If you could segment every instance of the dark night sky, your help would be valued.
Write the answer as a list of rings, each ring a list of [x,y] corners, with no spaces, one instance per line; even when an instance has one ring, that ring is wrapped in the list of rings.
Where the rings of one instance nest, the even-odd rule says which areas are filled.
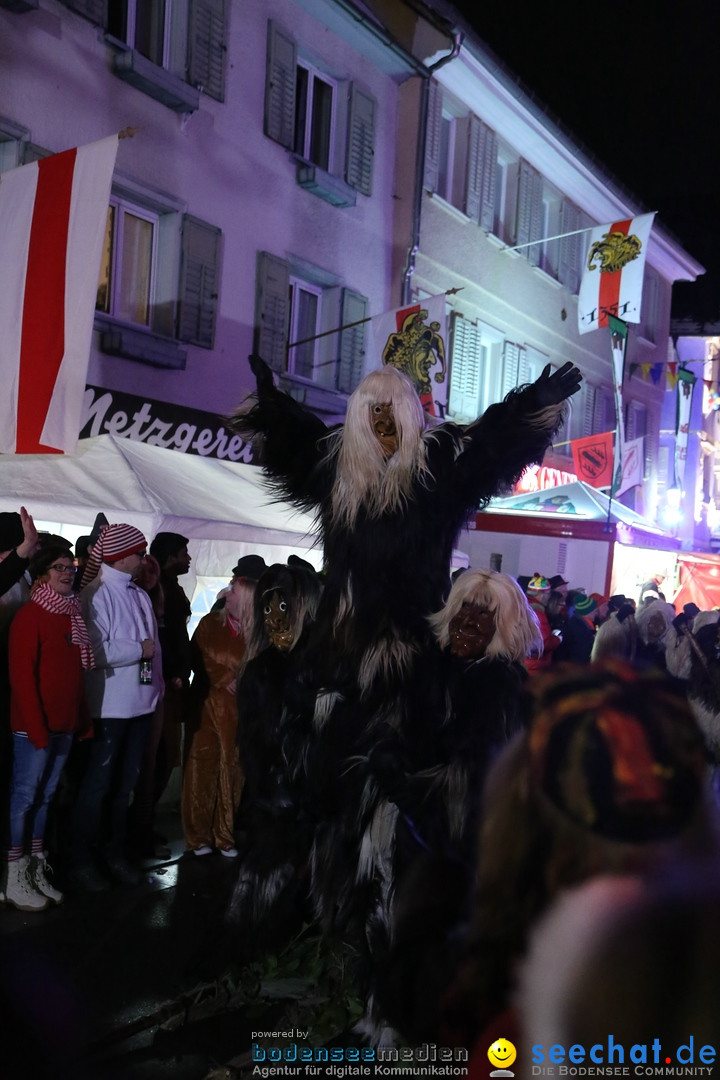
[[[713,0],[657,0],[651,5],[644,0],[610,0],[597,4],[556,0],[520,5],[504,0],[496,0],[492,5],[458,4],[480,37],[555,117],[575,134],[646,210],[658,210],[658,219],[708,271],[695,285],[679,284],[673,288],[673,314],[720,320],[720,73],[720,6]]]

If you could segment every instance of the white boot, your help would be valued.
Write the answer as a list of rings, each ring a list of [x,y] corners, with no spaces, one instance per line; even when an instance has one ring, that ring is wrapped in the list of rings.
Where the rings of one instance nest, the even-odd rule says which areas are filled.
[[[29,875],[30,879],[36,891],[56,904],[62,904],[65,895],[53,886],[47,875],[49,870],[52,875],[52,871],[47,862],[46,853],[42,852],[30,858]]]
[[[43,910],[47,907],[49,902],[47,898],[36,891],[28,875],[29,861],[29,856],[24,856],[20,859],[8,862],[8,868],[6,892],[6,901],[22,911],[38,911]]]

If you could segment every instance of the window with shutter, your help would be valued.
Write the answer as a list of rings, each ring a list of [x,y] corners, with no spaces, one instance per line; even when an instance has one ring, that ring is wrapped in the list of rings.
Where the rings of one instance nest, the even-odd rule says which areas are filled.
[[[206,348],[213,347],[218,294],[221,238],[221,230],[186,214],[183,219],[181,261],[180,294],[178,317],[178,336],[180,340]]]
[[[299,155],[328,172],[332,172],[334,165],[333,154],[335,137],[336,81],[303,60],[297,64],[296,75],[294,149]]]
[[[294,39],[273,22],[269,20],[268,27],[266,81],[265,94],[265,135],[289,149],[293,149],[295,145],[295,114],[297,49]]]
[[[625,425],[625,437],[626,441],[645,436],[647,432],[647,407],[641,403],[631,402],[626,406]]]
[[[153,4],[141,0],[108,0],[107,30],[106,42],[117,51],[113,61],[113,70],[117,76],[174,111],[185,113],[193,112],[199,107],[200,93],[196,86],[188,83],[188,9],[186,3],[172,3],[168,0],[154,0]]]
[[[522,350],[520,346],[507,340],[504,345],[502,391],[502,399],[519,384],[519,371],[520,357]]]
[[[532,241],[540,239],[542,235],[543,209],[542,197],[543,187],[542,176],[522,158],[519,163],[516,214],[515,245],[528,244]],[[522,250],[522,254],[527,258],[531,265],[539,265],[541,250],[541,244],[533,244]]]
[[[216,100],[224,101],[225,58],[226,52],[226,7],[225,0],[191,0],[189,16],[188,51],[188,81]]]
[[[496,134],[489,127],[485,126],[484,133],[484,160],[482,189],[479,225],[488,232],[492,232],[494,227],[496,202],[497,168],[498,142]]]
[[[659,432],[660,424],[658,415],[651,413],[645,417],[646,429],[643,440],[644,456],[644,467],[643,476],[646,478],[657,474],[659,455]]]
[[[366,345],[367,323],[360,322],[367,317],[368,299],[360,294],[344,288],[342,292],[341,305],[341,325],[347,327],[339,334],[339,361],[337,375],[337,389],[344,393],[352,393],[363,377]]]
[[[431,80],[428,87],[428,106],[426,126],[426,134],[424,176],[424,186],[428,191],[433,192],[437,190],[439,177],[442,124],[442,97],[440,88],[435,81]]]
[[[576,415],[582,418],[579,428],[575,432],[575,437],[580,438],[594,434],[595,400],[597,389],[585,380],[581,387],[581,407],[576,411]]]
[[[449,401],[448,411],[455,420],[469,423],[478,417],[483,375],[483,370],[486,359],[486,348],[483,343],[480,329],[456,312],[453,316]]]
[[[290,274],[288,262],[267,252],[259,252],[258,269],[256,315],[256,350],[272,369],[278,372],[285,372],[290,309]]]
[[[183,220],[179,201],[125,178],[113,185],[98,285],[95,325],[100,334],[100,346],[103,352],[167,368],[184,368],[187,354],[177,343],[181,335],[177,319],[184,297],[181,276],[181,239]],[[201,329],[200,337],[187,335],[183,340],[204,344],[212,327],[217,271],[215,266],[212,276],[203,273],[204,293],[213,308],[208,322],[206,303],[197,324]],[[187,324],[187,310],[180,320]],[[220,231],[204,225],[218,236]],[[190,219],[200,228],[203,223]]]
[[[322,287],[302,280],[291,275],[289,280],[290,292],[290,318],[288,335],[287,368],[288,373],[311,381],[315,376],[318,339],[322,302]]]
[[[350,91],[349,106],[349,126],[346,159],[346,182],[362,194],[368,196],[372,194],[372,188],[375,130],[375,102],[373,98],[353,84]]]
[[[497,139],[494,132],[474,115],[470,115],[468,127],[468,144],[466,170],[465,213],[489,232],[493,229],[495,206],[495,195],[497,160]]]
[[[617,425],[616,411],[613,391],[600,386],[595,391],[594,408],[593,434],[599,434],[615,429]]]
[[[576,233],[575,235],[563,236],[559,243],[558,280],[569,289],[573,295],[578,292],[581,274],[581,235]],[[581,227],[581,212],[569,199],[563,199],[560,211],[560,232],[564,234],[573,232]]]
[[[153,320],[159,215],[155,212],[113,195],[109,206],[97,296],[96,309],[130,324],[152,328]]]

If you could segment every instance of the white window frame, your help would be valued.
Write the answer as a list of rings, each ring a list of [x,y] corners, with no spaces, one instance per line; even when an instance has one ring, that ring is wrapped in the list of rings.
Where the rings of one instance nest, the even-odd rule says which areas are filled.
[[[167,69],[170,62],[170,24],[172,16],[172,0],[165,0],[162,34],[163,38],[162,49],[162,56],[159,62],[153,58],[148,59]],[[138,47],[136,43],[137,23],[137,11],[138,5],[146,0],[127,0],[127,12],[126,35],[127,42],[134,48]],[[152,9],[156,10],[157,0],[153,0]]]
[[[153,309],[156,302],[157,278],[157,267],[159,240],[160,218],[159,214],[121,196],[111,195],[110,204],[114,209],[114,221],[110,267],[109,293],[107,310],[97,308],[98,312],[129,325],[153,329]],[[124,238],[124,214],[129,214],[150,223],[153,228],[148,283],[148,318],[146,322],[139,322],[117,315],[121,307],[120,278]]]
[[[317,306],[314,333],[319,335],[322,326],[323,288],[319,285],[291,274],[289,279],[290,291],[289,333],[288,342],[291,343],[309,336],[306,331],[300,331],[298,327],[299,319],[298,290],[317,297]],[[288,348],[287,372],[296,379],[312,383],[316,382],[318,363],[318,340],[312,343],[312,375],[307,375],[296,371],[295,366],[297,359],[296,349]]]
[[[189,0],[165,0],[163,27],[162,57],[160,64],[155,58],[148,61],[184,79],[186,72],[186,62],[188,42],[187,35]],[[122,39],[130,48],[138,51],[136,43],[137,9],[139,5],[151,4],[150,10],[155,9],[155,0],[127,0],[125,28]]]
[[[307,72],[308,80],[308,90],[305,111],[305,124],[303,146],[298,145],[298,131],[297,116],[295,123],[295,151],[303,158],[330,173],[335,173],[336,144],[337,138],[338,82],[326,73],[312,64],[304,58],[298,58],[297,67]],[[330,124],[328,154],[328,163],[324,164],[314,161],[310,154],[310,150],[312,138],[312,108],[314,97],[314,84],[316,79],[330,87],[332,92],[330,115]]]

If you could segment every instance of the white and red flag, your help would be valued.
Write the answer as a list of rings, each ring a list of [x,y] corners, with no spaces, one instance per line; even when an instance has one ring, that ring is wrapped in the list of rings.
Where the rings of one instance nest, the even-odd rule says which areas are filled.
[[[626,219],[599,226],[591,231],[589,248],[578,297],[578,327],[581,334],[607,326],[609,314],[628,322],[640,322],[644,267],[650,233],[655,215],[650,213],[631,219]]]
[[[402,308],[390,310],[370,319],[369,336],[370,355],[378,360],[377,366],[389,364],[395,366],[406,374],[415,385],[426,412],[433,416],[444,416],[447,404],[446,298],[444,293],[421,300]]]
[[[611,491],[614,498],[618,498],[628,490],[643,483],[644,473],[644,438],[640,437],[624,444],[620,455],[621,467],[620,476],[616,472],[615,482],[619,485]]]
[[[116,134],[100,141],[59,153],[0,175],[0,327],[0,379],[4,390],[0,398],[0,453],[73,452],[77,441],[86,380],[99,273],[118,138]]]

